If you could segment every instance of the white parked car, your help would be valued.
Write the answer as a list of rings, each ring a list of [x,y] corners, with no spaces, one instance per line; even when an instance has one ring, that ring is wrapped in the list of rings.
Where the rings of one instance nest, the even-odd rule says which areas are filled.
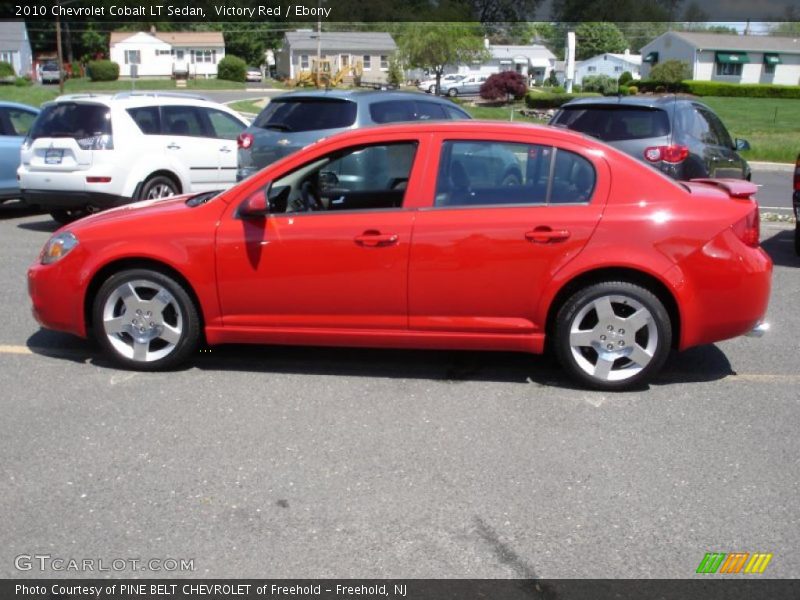
[[[44,105],[21,148],[21,162],[18,172],[21,196],[29,204],[44,207],[58,222],[69,222],[85,214],[137,200],[152,199],[188,192],[199,192],[228,188],[236,182],[237,136],[249,125],[240,115],[225,106],[197,96],[165,93],[122,93],[114,95],[79,94],[64,96]]]
[[[450,84],[456,83],[465,77],[465,75],[457,74],[448,74],[442,76],[440,80],[440,88],[445,89]],[[436,80],[435,77],[420,82],[417,87],[421,90],[431,94],[435,93]]]
[[[255,67],[248,67],[246,71],[246,82],[261,82],[263,78],[261,70]]]
[[[461,95],[477,95],[481,87],[489,77],[489,75],[481,74],[479,75],[469,75],[455,82],[441,85],[440,89],[440,93],[451,97],[455,97]]]

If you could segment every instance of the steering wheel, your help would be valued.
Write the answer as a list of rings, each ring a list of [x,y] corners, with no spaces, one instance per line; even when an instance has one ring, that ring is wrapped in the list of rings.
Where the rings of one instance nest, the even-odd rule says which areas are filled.
[[[312,211],[324,210],[324,206],[314,184],[310,181],[306,181],[301,185],[300,194],[305,210]]]

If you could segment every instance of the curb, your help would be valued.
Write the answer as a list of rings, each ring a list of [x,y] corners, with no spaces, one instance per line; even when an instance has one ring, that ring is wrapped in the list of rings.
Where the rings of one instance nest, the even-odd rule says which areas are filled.
[[[753,170],[776,172],[793,172],[795,169],[795,165],[791,163],[761,162],[759,161],[747,161]]]

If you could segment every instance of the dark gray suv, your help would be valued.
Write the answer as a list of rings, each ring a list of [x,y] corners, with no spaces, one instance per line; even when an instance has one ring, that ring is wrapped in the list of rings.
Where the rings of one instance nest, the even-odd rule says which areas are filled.
[[[749,149],[748,141],[739,139],[733,140],[719,117],[707,106],[694,100],[672,96],[616,97],[578,99],[563,105],[549,124],[576,130],[599,139],[637,158],[654,166],[673,178],[680,180],[709,177],[751,179],[750,167],[737,151]]]
[[[238,138],[238,161],[237,180],[243,179],[264,167],[322,138],[350,129],[371,125],[409,121],[469,119],[469,114],[449,100],[415,92],[371,91],[319,91],[313,90],[288,93],[274,98]]]

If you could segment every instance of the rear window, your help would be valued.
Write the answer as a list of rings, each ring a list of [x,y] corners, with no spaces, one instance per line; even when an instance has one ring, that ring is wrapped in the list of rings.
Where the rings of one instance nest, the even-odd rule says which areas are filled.
[[[564,107],[555,120],[554,124],[587,134],[604,141],[611,141],[652,138],[667,136],[670,132],[669,118],[664,110],[645,107],[592,106]]]
[[[44,108],[30,130],[29,137],[33,139],[44,137],[66,137],[80,139],[103,135],[110,135],[112,131],[110,109],[105,105],[82,103],[60,103],[49,105]]]
[[[274,129],[282,131],[296,132],[344,128],[352,126],[355,122],[357,111],[357,105],[351,101],[336,99],[310,98],[294,98],[284,100],[276,99],[269,103],[253,122],[253,126],[265,129]]]

